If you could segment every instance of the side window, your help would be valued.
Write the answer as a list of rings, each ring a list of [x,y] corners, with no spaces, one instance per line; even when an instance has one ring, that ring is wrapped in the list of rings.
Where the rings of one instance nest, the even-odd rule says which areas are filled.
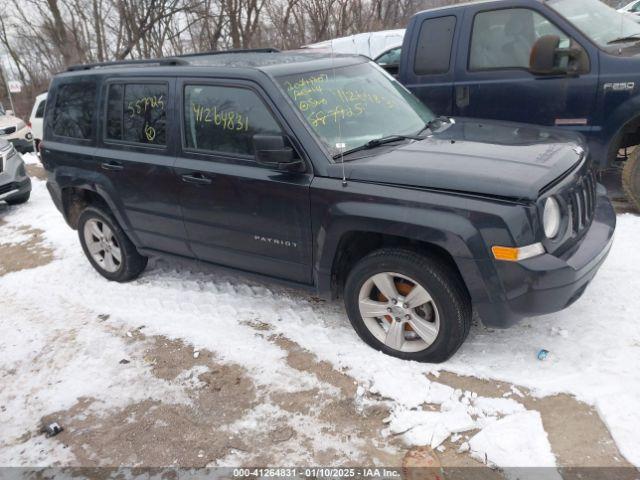
[[[93,128],[93,124],[96,100],[96,86],[95,82],[80,82],[76,83],[65,84],[60,86],[57,93],[52,118],[52,130],[55,135],[63,137],[79,139],[91,139],[94,135]]]
[[[376,59],[376,63],[382,67],[397,66],[400,64],[401,52],[401,47],[397,47],[386,52],[381,55]]]
[[[43,118],[46,104],[46,100],[42,100],[39,104],[36,110],[35,117],[36,118]]]
[[[248,89],[231,87],[189,85],[185,87],[184,93],[185,135],[185,144],[187,148],[204,151],[228,153],[254,156],[253,139],[254,134],[281,135],[282,131],[275,119],[256,93]]]
[[[450,68],[450,63],[453,40],[456,23],[456,16],[447,16],[438,18],[428,19],[423,22],[420,31],[414,65],[414,72],[418,75],[438,74],[447,73]]]
[[[541,15],[529,9],[515,8],[483,12],[476,15],[474,22],[469,63],[470,70],[506,69],[511,68],[529,68],[530,56],[533,46],[540,37],[547,35],[556,35],[560,37],[562,46],[568,46],[570,42],[569,38],[554,25]]]
[[[106,129],[106,139],[153,145],[166,145],[166,112],[168,89],[167,84],[111,84],[108,91]]]
[[[630,10],[633,13],[640,13],[640,2],[637,2],[635,5],[634,4]]]

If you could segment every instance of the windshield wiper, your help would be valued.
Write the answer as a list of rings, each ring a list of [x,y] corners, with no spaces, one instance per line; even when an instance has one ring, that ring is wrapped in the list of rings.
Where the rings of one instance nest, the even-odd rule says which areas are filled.
[[[636,42],[640,41],[640,33],[632,35],[626,36],[625,36],[614,39],[606,43],[609,45],[618,43],[622,43],[634,41]]]
[[[373,139],[369,141],[363,145],[345,151],[337,154],[332,157],[335,159],[340,158],[341,156],[350,154],[379,147],[379,146],[390,143],[403,140],[424,140],[425,137],[420,136],[416,135],[390,135],[377,139]]]

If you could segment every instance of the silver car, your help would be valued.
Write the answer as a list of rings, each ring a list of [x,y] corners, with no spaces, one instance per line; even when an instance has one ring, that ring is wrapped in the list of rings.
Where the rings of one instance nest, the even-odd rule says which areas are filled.
[[[31,181],[26,172],[24,161],[13,145],[5,140],[0,139],[0,201],[4,201],[11,205],[23,203],[29,199],[31,191]]]

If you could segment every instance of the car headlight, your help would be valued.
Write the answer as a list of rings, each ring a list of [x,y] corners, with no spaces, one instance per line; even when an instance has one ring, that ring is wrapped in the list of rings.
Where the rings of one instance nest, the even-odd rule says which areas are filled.
[[[549,197],[545,202],[543,216],[543,226],[544,232],[547,238],[552,239],[558,235],[561,224],[561,211],[557,200],[553,197]]]

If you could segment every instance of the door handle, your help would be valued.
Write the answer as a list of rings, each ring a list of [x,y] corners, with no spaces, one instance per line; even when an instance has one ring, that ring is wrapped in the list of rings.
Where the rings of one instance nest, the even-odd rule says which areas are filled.
[[[470,105],[470,91],[469,86],[457,86],[456,89],[456,106],[459,108],[464,108]]]
[[[207,185],[212,183],[212,179],[207,177],[200,173],[194,173],[190,174],[185,174],[181,176],[182,180],[187,183],[190,183],[202,185]]]
[[[109,161],[107,162],[103,162],[101,165],[102,169],[110,171],[118,171],[123,170],[124,166],[121,163],[113,161]]]

